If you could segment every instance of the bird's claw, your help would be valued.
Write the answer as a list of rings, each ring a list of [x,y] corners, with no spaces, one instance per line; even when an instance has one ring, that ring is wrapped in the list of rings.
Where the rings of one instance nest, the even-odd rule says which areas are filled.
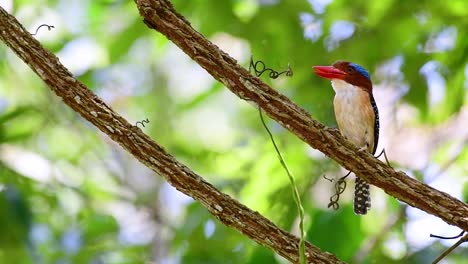
[[[367,150],[367,146],[362,146],[364,147],[359,148],[358,151],[359,152],[365,152]]]
[[[334,128],[329,127],[325,129],[330,133],[334,134],[338,134],[340,133],[339,129],[335,128]]]

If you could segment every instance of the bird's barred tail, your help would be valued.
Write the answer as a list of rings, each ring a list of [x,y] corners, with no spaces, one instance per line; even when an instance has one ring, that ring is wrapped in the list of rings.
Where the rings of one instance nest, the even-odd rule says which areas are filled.
[[[371,206],[370,189],[370,185],[366,182],[358,177],[357,176],[355,184],[354,205],[354,211],[356,214],[365,215],[370,208]]]

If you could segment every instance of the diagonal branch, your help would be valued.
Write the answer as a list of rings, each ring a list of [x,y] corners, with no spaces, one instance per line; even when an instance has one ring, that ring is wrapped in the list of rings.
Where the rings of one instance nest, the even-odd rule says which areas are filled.
[[[137,127],[130,124],[122,117],[116,113],[91,91],[73,77],[71,73],[61,64],[56,56],[41,46],[39,42],[32,37],[16,19],[0,7],[0,39],[14,51],[47,85],[56,94],[71,108],[106,134],[148,167],[163,177],[175,188],[197,200],[208,209],[210,213],[226,225],[236,229],[258,243],[271,249],[292,262],[298,262],[298,238],[275,225],[257,212],[251,210],[242,204],[218,190],[184,165],[179,162]],[[331,253],[321,251],[316,246],[306,243],[306,252],[308,263],[327,264],[335,264],[344,263]]]
[[[222,51],[199,33],[193,29],[186,19],[175,11],[171,3],[167,0],[135,0],[144,21],[148,26],[162,33],[214,77],[239,97],[257,103],[263,111],[312,147],[319,150],[343,166],[368,182],[383,189],[387,193],[408,204],[440,218],[449,224],[457,226],[468,232],[468,205],[445,193],[439,191],[410,177],[401,171],[397,172],[368,153],[360,151],[335,131],[327,128],[317,121],[312,119],[307,112],[254,76],[237,64],[235,60]]]

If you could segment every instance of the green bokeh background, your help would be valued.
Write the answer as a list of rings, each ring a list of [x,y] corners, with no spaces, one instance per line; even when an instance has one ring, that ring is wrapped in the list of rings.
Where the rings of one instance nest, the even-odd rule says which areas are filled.
[[[311,65],[327,65],[341,58],[364,66],[371,72],[377,102],[380,108],[383,133],[379,149],[385,147],[394,167],[465,201],[468,195],[467,108],[468,44],[468,2],[462,0],[446,1],[384,1],[173,0],[174,7],[189,20],[193,27],[247,67],[251,55],[278,71],[284,70],[289,63],[294,72],[293,78],[262,79],[311,113],[312,117],[329,126],[336,126],[332,107],[333,91],[327,82],[311,74]],[[287,263],[284,259],[220,223],[199,204],[179,193],[62,103],[29,68],[4,45],[0,46],[0,263]],[[162,35],[145,27],[133,1],[91,0],[33,1],[29,0],[3,1],[0,5],[14,15],[31,33],[43,23],[55,25],[53,30],[40,29],[36,38],[56,55],[75,75],[129,121],[150,120],[143,130],[177,158],[217,187],[270,219],[279,226],[297,234],[298,216],[287,177],[261,124],[256,108],[234,96]],[[430,233],[449,236],[456,234],[459,230],[415,209],[408,208],[380,190],[373,190],[374,205],[369,215],[360,218],[352,212],[352,182],[341,199],[338,212],[326,207],[334,186],[322,176],[338,177],[345,173],[337,164],[311,148],[273,121],[267,120],[269,126],[296,179],[306,213],[307,240],[348,263],[429,263],[454,242],[429,238]],[[446,258],[446,263],[467,263],[468,251],[464,244]],[[415,153],[409,160],[404,153]]]

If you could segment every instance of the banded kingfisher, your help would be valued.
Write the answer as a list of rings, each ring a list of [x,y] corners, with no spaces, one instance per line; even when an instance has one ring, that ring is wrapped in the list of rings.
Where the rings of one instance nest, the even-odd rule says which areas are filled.
[[[362,66],[346,61],[339,61],[330,66],[313,66],[314,72],[319,76],[330,80],[335,93],[333,104],[337,124],[342,135],[362,150],[366,150],[375,155],[379,137],[379,115],[377,106],[373,96],[373,87],[369,73]],[[369,184],[356,176],[354,199],[354,211],[356,214],[365,215],[371,207],[370,188]]]

